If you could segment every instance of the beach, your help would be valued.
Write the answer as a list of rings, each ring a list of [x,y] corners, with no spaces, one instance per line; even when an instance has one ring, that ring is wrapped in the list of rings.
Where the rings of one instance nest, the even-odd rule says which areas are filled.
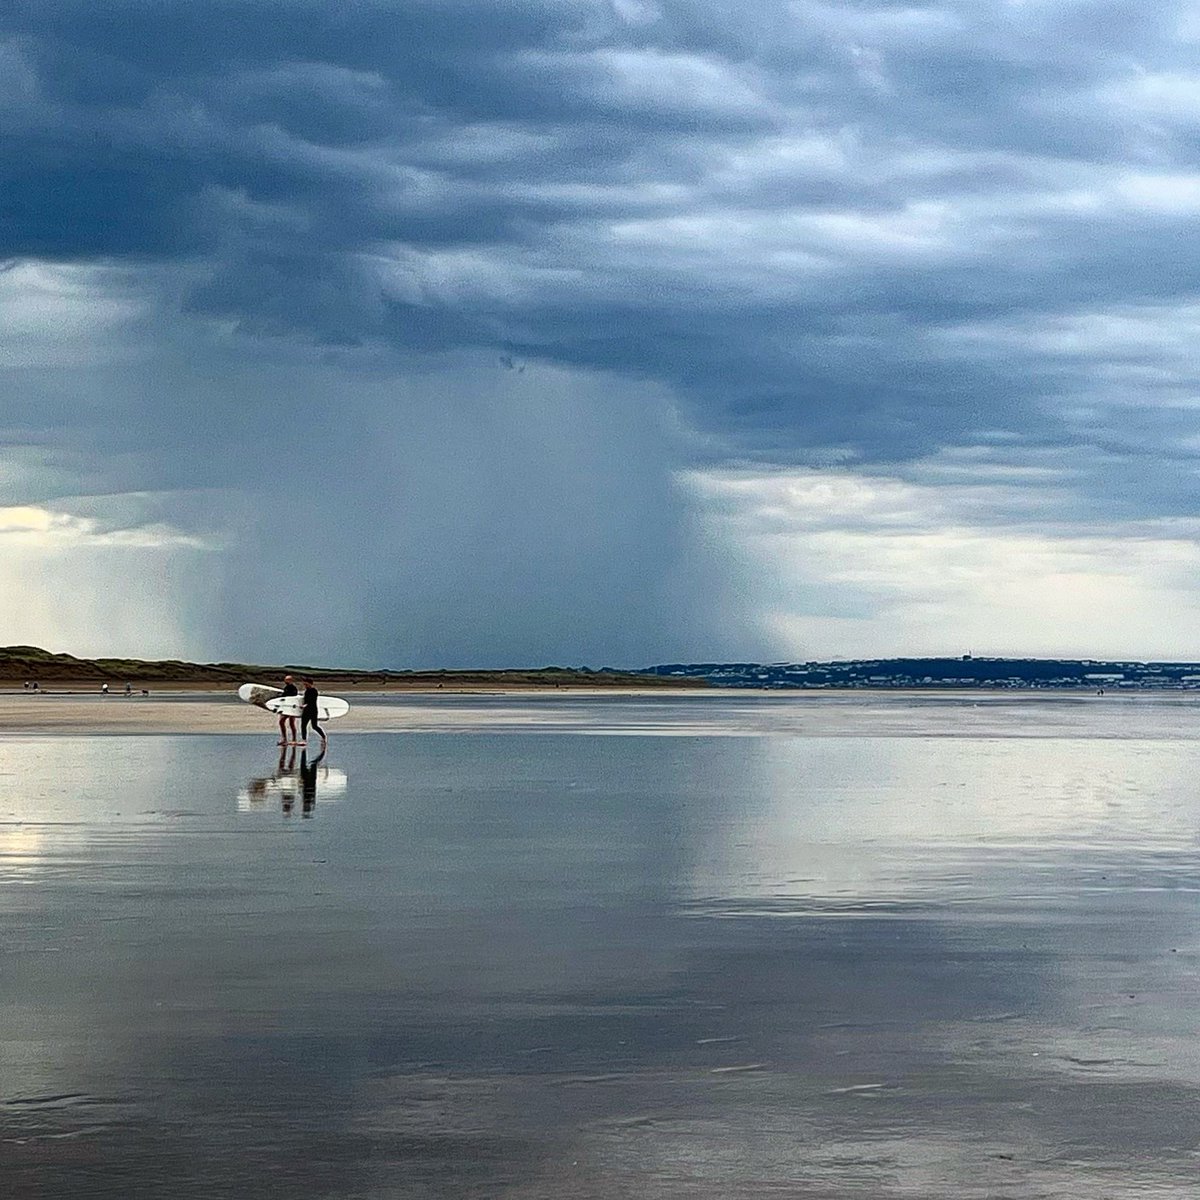
[[[0,1190],[20,1197],[458,1197],[747,1200],[782,1195],[841,1200],[1191,1196],[1200,1137],[1197,892],[1195,701],[1187,697],[859,696],[355,697],[324,758],[276,748],[271,717],[227,697],[0,697],[0,1001],[7,1016],[0,1032]]]
[[[255,735],[277,729],[278,718],[266,710],[241,702],[232,691],[192,690],[148,696],[98,695],[95,691],[67,693],[0,693],[0,732],[22,732],[114,734],[208,734]],[[346,689],[352,707],[347,717],[329,722],[330,729],[346,733],[425,731],[443,728],[488,728],[497,718],[501,725],[521,724],[536,725],[554,711],[567,712],[573,704],[595,700],[611,693],[578,689],[558,696],[521,690],[413,694],[357,693]],[[655,693],[631,691],[616,693],[625,700],[648,698]],[[491,702],[500,698],[504,709],[497,710]]]
[[[332,733],[482,732],[557,732],[732,736],[924,736],[1147,738],[1191,739],[1200,737],[1200,692],[1125,692],[1100,696],[1080,691],[764,691],[707,689],[672,693],[657,689],[575,689],[565,690],[490,689],[481,691],[384,693],[345,691],[352,705],[348,716],[328,723]],[[0,692],[0,733],[269,735],[278,727],[271,713],[239,701],[233,690],[193,690],[144,696],[100,695],[95,690],[54,693]]]

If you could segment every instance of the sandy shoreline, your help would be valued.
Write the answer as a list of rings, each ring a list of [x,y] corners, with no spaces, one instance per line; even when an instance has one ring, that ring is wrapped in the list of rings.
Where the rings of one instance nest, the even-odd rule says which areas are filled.
[[[0,694],[0,735],[30,733],[119,734],[239,734],[267,736],[277,729],[275,716],[222,692],[194,692],[127,697],[117,694]],[[529,701],[529,706],[518,704],[501,716],[498,725],[538,725],[559,699],[621,695],[630,698],[650,698],[662,692],[606,689],[573,689],[556,694],[523,690],[495,690],[449,693],[467,706],[450,711],[432,708],[428,702],[447,694],[442,692],[412,693],[412,703],[397,702],[393,696],[363,696],[353,701],[349,715],[329,724],[329,733],[406,732],[480,727],[489,724],[489,710],[469,706],[472,695],[483,701],[501,696]]]
[[[348,715],[329,724],[330,735],[373,733],[572,733],[687,736],[798,736],[1069,737],[1190,740],[1200,739],[1200,704],[1192,693],[1129,694],[1103,698],[1076,692],[936,692],[862,691],[765,692],[736,689],[672,694],[607,688],[594,690],[532,691],[356,695]],[[278,729],[271,714],[242,702],[227,692],[121,696],[26,694],[0,694],[0,737],[26,735],[242,735],[273,739]]]

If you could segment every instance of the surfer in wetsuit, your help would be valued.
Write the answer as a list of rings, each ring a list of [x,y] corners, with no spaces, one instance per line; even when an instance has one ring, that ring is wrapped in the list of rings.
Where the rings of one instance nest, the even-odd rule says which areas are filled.
[[[327,736],[318,723],[318,714],[317,703],[319,694],[312,679],[306,676],[303,681],[305,685],[301,710],[301,727],[300,744],[304,746],[307,742],[307,729],[310,724],[313,729],[321,738],[323,751],[327,744]]]
[[[280,716],[279,722],[280,732],[280,740],[277,744],[281,746],[288,745],[295,745],[297,741],[296,720],[295,716]],[[289,674],[284,676],[284,683],[282,694],[284,698],[293,697],[299,693],[292,676]],[[290,739],[288,735],[290,726]]]

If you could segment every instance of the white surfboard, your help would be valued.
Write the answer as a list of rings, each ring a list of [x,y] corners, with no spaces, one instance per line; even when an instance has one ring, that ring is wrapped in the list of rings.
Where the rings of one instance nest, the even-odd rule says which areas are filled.
[[[264,708],[270,699],[283,697],[282,689],[263,685],[247,683],[238,687],[238,696],[245,702]]]
[[[300,717],[303,704],[303,696],[292,696],[284,697],[280,695],[266,701],[263,707],[281,716]],[[349,703],[342,698],[320,695],[317,702],[318,721],[331,720],[344,716],[349,710]]]

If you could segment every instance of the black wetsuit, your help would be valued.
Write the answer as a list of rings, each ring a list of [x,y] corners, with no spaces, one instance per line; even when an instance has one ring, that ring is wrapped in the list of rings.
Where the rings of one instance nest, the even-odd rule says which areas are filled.
[[[298,689],[294,683],[285,683],[282,692],[284,698],[298,695]]]
[[[301,741],[305,741],[307,737],[307,731],[309,724],[324,740],[326,736],[318,723],[318,713],[317,709],[318,691],[314,686],[307,686],[304,691],[301,712]]]

